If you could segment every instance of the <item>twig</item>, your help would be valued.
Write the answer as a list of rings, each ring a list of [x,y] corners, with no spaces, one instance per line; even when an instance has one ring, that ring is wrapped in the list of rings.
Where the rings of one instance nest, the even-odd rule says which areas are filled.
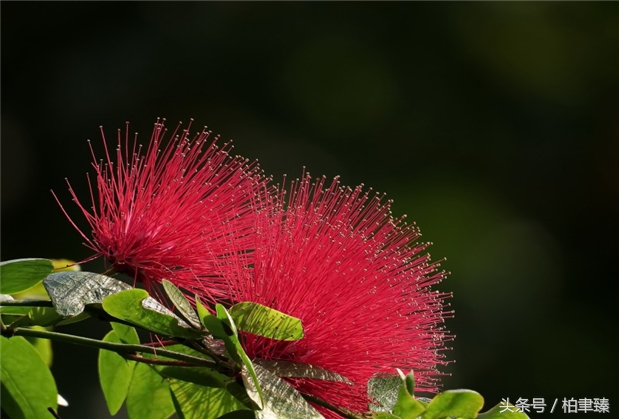
[[[7,300],[0,302],[0,306],[20,306],[41,307],[53,307],[52,301],[46,300]]]
[[[213,361],[164,349],[159,349],[142,345],[117,343],[82,337],[61,333],[41,330],[17,327],[17,328],[4,327],[1,334],[8,337],[13,336],[37,337],[55,341],[108,350],[119,353],[121,355],[131,355],[137,353],[146,353],[178,360],[186,362],[191,365],[208,367],[216,369],[218,364]]]

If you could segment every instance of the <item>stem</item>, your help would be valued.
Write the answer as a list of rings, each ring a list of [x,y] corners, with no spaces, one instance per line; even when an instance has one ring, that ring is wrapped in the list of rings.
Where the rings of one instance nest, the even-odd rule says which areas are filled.
[[[162,356],[180,361],[184,361],[189,364],[197,366],[202,366],[214,368],[218,365],[213,361],[164,349],[159,349],[142,345],[117,343],[82,337],[61,333],[32,329],[17,327],[19,328],[3,328],[2,335],[7,337],[14,336],[27,336],[47,339],[55,341],[108,350],[118,353],[122,356],[127,355],[135,355],[135,353],[146,353],[158,356]]]
[[[156,359],[149,358],[145,358],[141,356],[133,354],[123,354],[122,356],[127,359],[137,362],[145,363],[153,365],[181,366],[185,367],[189,367],[194,365],[183,361],[172,361]]]
[[[9,300],[0,302],[0,306],[20,306],[41,307],[53,307],[52,301],[47,300]]]
[[[135,327],[135,325],[129,322],[113,317],[103,310],[92,305],[84,305],[83,312],[87,313],[93,317],[103,321],[120,323],[128,326]],[[0,307],[5,306],[10,306],[17,307],[21,306],[32,307],[48,307],[53,308],[53,303],[48,300],[10,300],[6,301],[0,301]]]
[[[356,414],[355,413],[343,410],[319,398],[305,394],[301,394],[306,400],[326,408],[338,414],[344,418],[349,419],[362,419],[364,416]]]

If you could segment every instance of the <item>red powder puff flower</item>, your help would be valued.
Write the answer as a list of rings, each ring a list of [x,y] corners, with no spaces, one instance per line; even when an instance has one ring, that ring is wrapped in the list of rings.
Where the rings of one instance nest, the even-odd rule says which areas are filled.
[[[297,341],[276,341],[250,334],[243,334],[243,346],[251,358],[306,363],[339,373],[353,382],[352,386],[345,383],[310,379],[286,379],[299,391],[325,400],[334,405],[357,411],[368,411],[367,382],[377,372],[395,373],[395,367],[415,372],[417,391],[437,392],[439,375],[436,366],[447,364],[441,352],[448,337],[443,328],[445,300],[449,295],[430,289],[446,276],[424,251],[428,245],[415,243],[420,235],[417,228],[391,216],[390,201],[384,202],[381,196],[364,193],[361,186],[354,189],[340,187],[336,178],[330,186],[325,186],[325,179],[314,181],[308,175],[292,183],[288,197],[282,189],[279,207],[270,216],[260,218],[256,237],[254,264],[248,267],[230,260],[225,269],[231,302],[250,301],[260,303],[301,319],[306,337]],[[318,407],[326,417],[340,417],[323,408]]]
[[[97,253],[94,257],[104,256],[116,272],[122,272],[145,284],[146,289],[165,278],[183,288],[205,290],[209,299],[219,295],[213,258],[230,256],[226,244],[232,234],[238,243],[236,248],[246,256],[252,244],[249,234],[255,229],[253,214],[257,213],[255,192],[265,189],[266,180],[256,164],[238,156],[230,157],[231,144],[227,143],[221,149],[216,146],[217,137],[209,142],[210,131],[205,128],[190,139],[191,122],[182,132],[180,123],[164,145],[167,130],[158,118],[146,151],[137,143],[137,135],[130,139],[128,122],[124,136],[119,129],[115,163],[108,152],[105,136],[101,130],[105,150],[105,160],[98,161],[90,144],[96,176],[95,188],[89,176],[91,206],[82,204],[69,183],[69,191],[93,230],[91,239],[74,222],[56,198],[64,213],[86,241],[85,245]]]

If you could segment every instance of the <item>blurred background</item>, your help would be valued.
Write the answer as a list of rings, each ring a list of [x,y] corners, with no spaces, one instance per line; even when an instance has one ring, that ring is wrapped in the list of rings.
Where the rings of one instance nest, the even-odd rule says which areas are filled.
[[[472,388],[482,393],[489,408],[508,396],[513,403],[518,398],[610,398],[611,409],[616,410],[617,368],[619,217],[619,3],[148,3],[52,3],[2,2],[2,260],[25,257],[84,259],[91,255],[55,203],[49,189],[57,192],[75,216],[64,179],[68,177],[80,195],[87,197],[86,171],[91,171],[87,138],[101,151],[99,125],[112,137],[127,119],[146,142],[156,117],[166,117],[170,126],[190,118],[235,142],[236,152],[251,159],[258,158],[264,170],[279,180],[283,173],[298,176],[305,165],[313,175],[342,176],[342,183],[353,186],[363,182],[393,199],[394,215],[406,214],[420,226],[434,259],[447,258],[443,266],[452,273],[439,289],[454,292],[455,317],[447,326],[457,336],[447,357],[456,361],[445,368],[444,388]],[[95,351],[56,343],[53,370],[61,393],[71,405],[61,411],[62,418],[109,418],[98,383]],[[93,321],[64,329],[100,338],[108,328]],[[101,271],[101,260],[85,266],[86,270]]]

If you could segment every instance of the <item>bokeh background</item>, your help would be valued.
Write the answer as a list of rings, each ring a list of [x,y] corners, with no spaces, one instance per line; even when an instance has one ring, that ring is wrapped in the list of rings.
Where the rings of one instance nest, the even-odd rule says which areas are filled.
[[[275,177],[300,174],[303,166],[316,175],[341,175],[345,185],[365,184],[389,195],[396,215],[406,214],[419,225],[435,259],[446,257],[443,266],[453,273],[439,288],[454,293],[455,318],[447,326],[457,336],[447,356],[458,361],[445,368],[444,388],[473,388],[485,396],[488,408],[504,398],[561,398],[606,397],[617,410],[617,325],[619,233],[619,3],[144,3],[58,3],[2,2],[2,258],[43,257],[82,259],[90,255],[53,200],[49,190],[53,188],[76,215],[64,182],[65,176],[87,197],[85,172],[91,170],[86,138],[97,140],[99,124],[112,136],[128,119],[146,142],[156,116],[165,116],[171,124],[192,117],[226,139],[234,138],[237,153],[260,161],[264,170]],[[57,344],[53,369],[60,391],[72,406],[61,411],[62,418],[109,418],[98,384],[95,351]],[[107,327],[93,321],[67,330],[101,338]],[[102,268],[100,260],[85,267],[96,272]]]

